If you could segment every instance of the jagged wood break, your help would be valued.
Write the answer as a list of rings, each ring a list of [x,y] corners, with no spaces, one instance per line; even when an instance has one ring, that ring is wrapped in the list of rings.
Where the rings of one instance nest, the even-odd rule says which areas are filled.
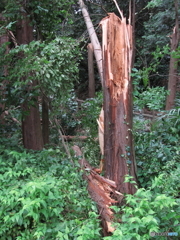
[[[113,212],[110,208],[111,205],[118,202],[121,202],[124,196],[120,192],[116,191],[116,183],[99,175],[93,168],[84,158],[80,149],[78,146],[75,145],[71,148],[74,150],[75,154],[79,159],[79,162],[81,169],[85,170],[84,173],[83,177],[87,180],[88,186],[88,191],[93,201],[95,201],[97,205],[102,221],[103,228],[104,234],[105,235],[114,231],[115,230],[111,223],[112,223],[113,217]],[[113,198],[115,196],[116,200]]]

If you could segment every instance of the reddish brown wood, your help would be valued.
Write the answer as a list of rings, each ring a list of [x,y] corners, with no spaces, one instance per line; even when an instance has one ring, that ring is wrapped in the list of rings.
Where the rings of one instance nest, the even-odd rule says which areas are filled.
[[[178,83],[178,77],[177,70],[178,66],[177,63],[177,59],[175,59],[171,54],[169,69],[169,70],[168,89],[170,93],[167,97],[166,102],[166,110],[169,110],[173,108],[175,103],[176,91]],[[173,30],[173,34],[171,36],[171,53],[176,51],[177,48],[179,44],[179,28],[178,11],[178,2],[179,1],[175,0],[176,18],[176,22],[175,26]]]
[[[90,165],[83,157],[82,155],[83,155],[79,147],[75,145],[72,148],[79,159],[79,162],[81,169],[85,170],[83,177],[87,180],[88,184],[88,191],[93,201],[95,201],[97,205],[102,221],[103,229],[105,237],[106,236],[113,232],[115,229],[112,225],[113,216],[113,212],[110,208],[111,204],[117,203],[117,200],[113,199],[111,195],[112,195],[113,192],[114,194],[118,200],[119,203],[122,200],[124,196],[120,193],[116,191],[116,183],[107,179],[104,177],[97,174]]]
[[[136,182],[135,160],[134,155],[132,133],[132,87],[130,74],[131,70],[132,46],[132,30],[130,25],[126,25],[126,18],[119,19],[114,13],[110,13],[108,17],[104,18],[101,23],[102,24],[103,38],[103,46],[102,51],[103,51],[104,95],[104,148],[105,170],[105,177],[116,182],[118,191],[122,193],[128,193],[133,194],[136,190],[132,184],[128,183],[124,183],[126,173],[132,175]]]

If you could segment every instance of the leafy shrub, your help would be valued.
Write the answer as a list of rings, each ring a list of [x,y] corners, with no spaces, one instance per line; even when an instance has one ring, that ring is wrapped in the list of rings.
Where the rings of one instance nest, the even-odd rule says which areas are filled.
[[[0,148],[0,180],[1,184],[0,195],[0,238],[3,240],[23,240],[48,239],[80,239],[99,239],[99,225],[96,208],[88,196],[85,184],[82,179],[81,172],[79,172],[77,167],[73,167],[60,150],[47,149],[40,152],[27,152],[23,150],[9,149],[2,145]]]
[[[158,233],[163,232],[180,232],[180,218],[179,213],[180,211],[179,202],[172,198],[162,194],[154,193],[158,182],[156,182],[153,187],[146,190],[143,188],[138,189],[134,195],[127,194],[125,199],[127,204],[121,208],[115,207],[112,208],[117,212],[117,219],[121,219],[122,223],[115,224],[116,229],[112,236],[103,238],[109,240],[133,240],[137,239],[141,240],[151,239],[150,233],[154,232]],[[158,239],[162,240],[165,238],[159,236]]]
[[[151,123],[149,131],[138,131],[136,128],[135,135],[135,147],[136,157],[138,169],[138,179],[140,183],[141,187],[146,187],[151,185],[151,181],[161,173],[164,173],[165,175],[170,174],[172,177],[174,171],[177,171],[177,164],[180,163],[179,152],[180,151],[179,146],[180,139],[179,118],[178,114],[171,115],[167,114],[162,117],[152,123]],[[167,168],[171,161],[171,169]],[[177,162],[173,165],[172,162]],[[176,191],[176,195],[179,193]]]
[[[135,95],[134,104],[140,108],[140,109],[147,108],[150,110],[163,110],[165,106],[165,102],[168,91],[165,90],[164,87],[155,87],[153,88],[149,88],[141,93],[139,92]]]

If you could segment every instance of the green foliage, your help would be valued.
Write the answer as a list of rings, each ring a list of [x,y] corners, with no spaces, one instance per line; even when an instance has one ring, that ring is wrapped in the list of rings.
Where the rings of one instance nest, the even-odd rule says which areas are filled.
[[[0,180],[1,184],[0,195],[0,238],[3,240],[14,240],[57,239],[88,239],[99,239],[99,224],[95,207],[88,196],[85,184],[82,180],[81,172],[78,171],[78,168],[72,166],[69,161],[60,150],[47,149],[40,152],[26,152],[25,150],[12,147],[8,148],[8,144],[4,145],[2,144],[0,148]]]
[[[37,0],[18,2],[14,0],[7,0],[5,4],[4,2],[2,8],[4,17],[5,17],[11,21],[17,20],[21,18],[22,18],[22,12],[27,12],[29,17],[32,21],[33,26],[35,26],[35,30],[34,32],[37,39],[50,39],[50,40],[55,37],[58,32],[58,36],[59,35],[64,31],[64,27],[69,24],[72,24],[71,11],[71,7],[74,2],[73,0],[69,1],[57,0],[52,1],[54,2],[50,2],[46,0],[42,1],[35,1]]]
[[[82,116],[82,124],[84,128],[88,131],[90,136],[95,137],[97,136],[97,120],[99,117],[100,112],[102,107],[102,101],[103,103],[102,96],[102,92],[98,92],[96,97],[91,99],[87,99],[86,101],[82,103],[81,107],[81,111],[80,113]]]
[[[100,112],[102,107],[102,92],[98,92],[96,97],[91,99],[87,99],[81,106],[81,110],[79,113],[81,117],[81,122],[83,130],[84,129],[86,133],[89,137],[85,143],[83,145],[83,150],[85,157],[89,160],[93,167],[94,166],[98,166],[99,164],[99,160],[100,160],[102,156],[100,154],[100,148],[97,138],[98,140],[98,127],[97,120],[99,117]]]
[[[157,72],[158,67],[161,63],[161,62],[166,55],[169,54],[169,46],[167,45],[161,47],[157,46],[155,52],[154,50],[151,54],[152,57],[151,60],[148,64],[148,65],[139,70],[138,70],[135,68],[132,69],[132,73],[131,75],[133,78],[133,83],[135,86],[135,90],[138,90],[138,85],[142,82],[144,87],[150,86],[150,83],[149,78],[157,74],[158,76],[158,70]],[[136,94],[136,91],[135,92]]]
[[[38,96],[40,94],[44,94],[48,98],[52,100],[52,105],[56,105],[60,103],[58,102],[63,99],[68,97],[69,93],[73,87],[73,82],[77,80],[78,66],[78,59],[80,56],[78,49],[78,43],[70,38],[57,38],[49,43],[37,41],[33,41],[27,45],[22,45],[10,51],[9,54],[5,55],[1,62],[1,66],[6,65],[8,69],[8,77],[5,78],[8,82],[7,89],[8,93],[6,103],[15,105],[21,104],[25,101],[29,100],[29,104],[33,104],[34,97]],[[33,83],[39,83],[32,87],[28,87]],[[0,81],[4,81],[4,76],[2,76]],[[19,57],[23,55],[23,57]]]
[[[153,187],[152,187],[147,190],[143,188],[138,189],[134,195],[126,195],[125,199],[126,201],[126,205],[119,208],[115,208],[117,214],[116,218],[119,219],[121,218],[122,223],[118,224],[115,224],[116,229],[112,236],[103,238],[109,240],[118,240],[147,239],[151,239],[150,233],[155,232],[159,233],[162,232],[180,232],[180,227],[179,225],[180,221],[179,210],[180,212],[179,202],[174,199],[163,194],[155,193],[154,191],[158,185],[156,181]],[[164,237],[158,237],[158,239],[164,239]]]
[[[147,7],[148,8],[152,8],[157,7],[162,4],[162,0],[152,0],[148,2]]]
[[[134,105],[140,109],[147,108],[150,110],[163,110],[165,107],[165,103],[166,97],[168,93],[168,91],[163,88],[165,87],[156,87],[152,88],[148,88],[144,91],[141,93],[137,92],[134,98]]]
[[[172,195],[178,196],[178,190],[180,187],[177,183],[177,177],[179,172],[178,167],[180,162],[179,153],[180,150],[179,145],[180,140],[179,117],[179,110],[172,110],[155,121],[148,127],[148,131],[144,131],[136,129],[135,136],[135,147],[136,157],[138,169],[138,179],[142,187],[146,187],[151,185],[151,181],[161,173],[165,176],[171,176],[167,182],[166,191],[169,186],[171,188],[167,191]],[[162,189],[165,189],[162,183]],[[171,187],[170,186],[171,181]]]
[[[142,12],[138,13],[138,16],[141,20],[138,21],[137,26],[136,46],[137,50],[136,60],[135,65],[137,69],[149,68],[149,66],[152,61],[152,52],[156,51],[157,46],[162,49],[166,46],[170,44],[170,35],[172,34],[173,28],[175,24],[175,17],[174,0],[166,0],[162,1],[156,0],[151,1],[145,1],[147,5],[142,10]],[[169,56],[165,55],[163,59],[159,60],[159,64],[156,68],[152,75],[149,75],[149,83],[154,86],[158,85],[163,86],[165,81],[163,80],[167,78],[169,67]],[[141,25],[143,21],[143,26]]]

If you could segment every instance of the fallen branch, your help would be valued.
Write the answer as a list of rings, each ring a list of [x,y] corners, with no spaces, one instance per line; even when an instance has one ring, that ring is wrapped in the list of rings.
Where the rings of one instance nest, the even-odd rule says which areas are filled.
[[[74,150],[76,157],[78,157],[80,166],[84,171],[84,178],[87,180],[88,184],[88,191],[93,201],[97,202],[98,211],[99,209],[99,215],[101,216],[103,227],[104,232],[105,230],[105,235],[114,231],[115,229],[112,225],[113,216],[113,212],[110,208],[111,205],[115,203],[120,202],[124,196],[120,192],[116,191],[116,183],[102,176],[101,176],[95,172],[93,167],[86,161],[79,147],[75,145],[71,148]],[[114,199],[111,196],[113,192],[117,197],[118,201]]]
[[[60,136],[62,137],[66,140],[68,141],[75,140],[85,140],[89,137],[85,136],[73,136],[65,135]]]
[[[60,131],[60,126],[57,119],[55,117],[54,121],[56,125],[58,128],[59,135],[61,136],[62,141],[62,143],[67,154],[70,159],[72,159],[71,156],[68,146],[65,142],[63,137],[62,136],[63,136],[61,130]],[[71,161],[73,164],[72,160]]]

